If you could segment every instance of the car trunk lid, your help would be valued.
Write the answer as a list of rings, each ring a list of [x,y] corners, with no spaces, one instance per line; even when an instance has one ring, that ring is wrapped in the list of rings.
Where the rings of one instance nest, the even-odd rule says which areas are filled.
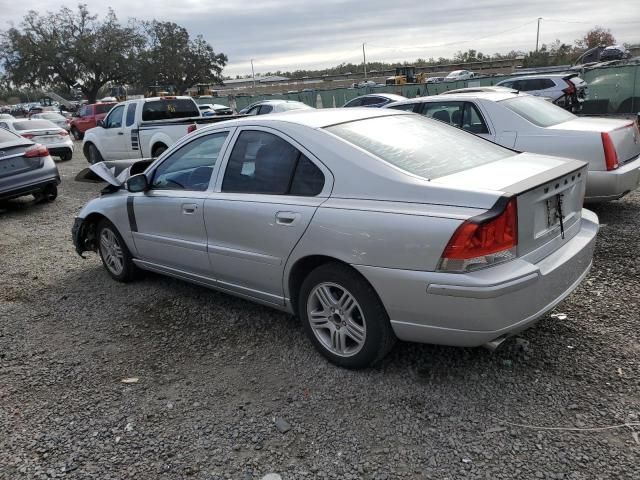
[[[39,143],[46,144],[61,142],[68,135],[67,132],[62,129],[58,128],[49,128],[45,129],[38,129],[21,131],[20,135],[33,141]]]
[[[8,177],[39,168],[42,164],[42,158],[24,158],[24,152],[33,145],[29,143],[30,144],[22,144],[0,145],[0,178]]]
[[[504,196],[517,198],[518,232],[517,257],[527,256],[531,261],[536,261],[550,254],[575,235],[580,227],[581,214],[587,177],[587,166],[584,162],[528,153],[518,155],[433,180],[434,183],[455,187],[495,190]]]
[[[640,155],[640,134],[637,126],[634,121],[627,120],[603,118],[578,117],[572,120],[554,126],[548,127],[550,129],[577,132],[592,132],[600,136],[605,133],[610,137],[617,155],[619,164],[622,165],[636,158]]]

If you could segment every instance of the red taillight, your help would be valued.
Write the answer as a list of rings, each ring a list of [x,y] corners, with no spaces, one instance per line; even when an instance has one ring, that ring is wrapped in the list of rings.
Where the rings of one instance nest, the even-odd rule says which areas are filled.
[[[574,83],[569,79],[566,79],[564,80],[567,85],[567,88],[563,89],[563,92],[568,95],[572,95],[572,94],[576,93],[576,88]]]
[[[26,158],[30,158],[45,157],[49,155],[49,152],[46,146],[39,144],[35,144],[26,150],[23,156]]]
[[[442,255],[440,269],[450,271],[465,271],[475,267],[486,266],[514,258],[518,239],[517,200],[514,196],[507,203],[503,210],[498,214],[489,218],[474,218],[467,220],[459,226],[449,241]]]
[[[190,125],[189,125],[187,129],[187,134],[191,133],[197,129],[197,125],[195,123]]]
[[[619,167],[618,157],[612,140],[610,135],[606,132],[602,132],[601,135],[604,152],[606,168],[608,172],[609,171],[616,169]]]
[[[26,133],[20,135],[25,138],[30,139],[34,137],[34,134]]]

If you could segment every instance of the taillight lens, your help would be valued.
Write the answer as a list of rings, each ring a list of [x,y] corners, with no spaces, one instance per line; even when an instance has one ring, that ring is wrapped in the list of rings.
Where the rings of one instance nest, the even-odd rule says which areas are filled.
[[[26,133],[20,135],[24,138],[30,139],[34,137],[34,134]]]
[[[487,218],[478,217],[467,220],[459,226],[449,241],[442,255],[438,270],[453,272],[464,272],[497,264],[515,258],[518,236],[517,202],[516,197],[511,197],[501,212],[494,216]]]
[[[567,88],[563,89],[563,92],[568,95],[572,95],[572,94],[576,93],[576,88],[574,83],[569,79],[566,79],[564,80],[567,85]]]
[[[604,152],[605,160],[606,167],[607,171],[615,170],[619,167],[618,156],[616,151],[612,140],[610,135],[606,132],[602,132],[601,135]]]
[[[187,129],[187,134],[191,133],[197,129],[197,127],[195,123],[190,125],[189,125]]]
[[[39,144],[35,144],[29,148],[24,152],[23,157],[28,158],[34,158],[45,157],[49,155],[49,152],[46,146]]]

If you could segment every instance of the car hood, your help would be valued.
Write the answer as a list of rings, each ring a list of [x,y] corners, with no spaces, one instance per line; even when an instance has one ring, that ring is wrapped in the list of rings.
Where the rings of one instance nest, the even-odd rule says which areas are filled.
[[[94,164],[82,170],[76,175],[75,180],[80,182],[93,183],[101,183],[106,182],[115,187],[122,187],[125,181],[131,176],[143,172],[154,160],[150,158],[148,159],[139,159],[121,160],[105,161]]]

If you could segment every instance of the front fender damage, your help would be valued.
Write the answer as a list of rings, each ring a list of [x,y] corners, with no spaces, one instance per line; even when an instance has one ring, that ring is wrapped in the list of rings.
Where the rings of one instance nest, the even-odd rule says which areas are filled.
[[[96,229],[97,225],[96,223],[86,218],[76,217],[72,229],[72,239],[76,251],[82,258],[86,258],[83,252],[90,251],[96,251],[97,247]]]

